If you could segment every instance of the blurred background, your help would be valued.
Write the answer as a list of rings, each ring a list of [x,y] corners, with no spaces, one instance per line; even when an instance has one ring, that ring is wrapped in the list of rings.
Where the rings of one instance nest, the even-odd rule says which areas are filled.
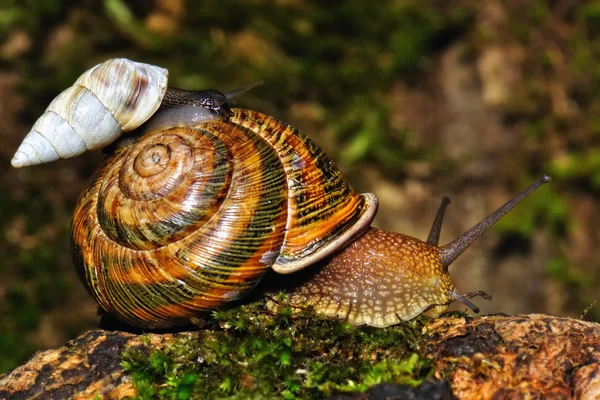
[[[485,290],[493,295],[493,301],[476,300],[484,313],[545,313],[576,318],[600,293],[600,108],[600,1],[549,0],[418,0],[343,1],[271,0],[186,1],[182,0],[127,1],[3,0],[0,9],[0,267],[0,374],[24,361],[36,350],[60,345],[98,324],[95,304],[79,282],[72,265],[69,247],[69,223],[76,199],[102,157],[99,151],[83,157],[20,170],[10,168],[10,159],[23,137],[51,100],[88,68],[111,57],[125,57],[169,68],[171,87],[228,91],[264,78],[265,84],[240,97],[237,105],[267,113],[301,128],[335,160],[355,189],[378,194],[382,206],[374,225],[425,239],[443,194],[451,197],[441,241],[446,244],[546,171],[555,178],[500,222],[450,268],[460,291]],[[600,321],[599,304],[585,318]]]

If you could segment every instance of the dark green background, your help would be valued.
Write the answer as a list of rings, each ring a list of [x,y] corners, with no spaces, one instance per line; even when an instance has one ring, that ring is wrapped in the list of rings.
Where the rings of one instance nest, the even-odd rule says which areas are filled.
[[[377,225],[424,238],[442,194],[453,196],[442,243],[452,239],[543,172],[551,172],[556,180],[512,213],[451,271],[462,291],[491,290],[495,301],[482,304],[484,312],[545,312],[575,317],[598,296],[599,268],[600,118],[600,2],[518,0],[492,1],[307,1],[299,0],[199,1],[0,1],[0,116],[2,121],[0,165],[0,373],[10,369],[41,348],[57,346],[96,324],[95,306],[78,281],[69,257],[69,219],[77,197],[102,156],[97,152],[82,158],[19,170],[10,169],[10,159],[23,137],[54,96],[68,86],[86,69],[110,57],[125,57],[166,67],[170,72],[169,85],[182,88],[232,90],[263,78],[266,83],[239,98],[239,105],[265,112],[296,125],[326,149],[356,189],[378,193],[382,203]],[[586,318],[600,320],[598,305]]]

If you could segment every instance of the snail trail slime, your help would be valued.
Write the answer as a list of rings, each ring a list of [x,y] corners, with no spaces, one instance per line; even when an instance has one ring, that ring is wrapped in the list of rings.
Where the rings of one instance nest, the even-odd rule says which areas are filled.
[[[435,317],[457,300],[478,311],[467,298],[484,293],[459,294],[448,272],[448,266],[482,234],[520,201],[551,178],[544,176],[453,242],[438,247],[443,214],[449,200],[443,200],[427,241],[370,227],[378,206],[376,195],[355,193],[334,164],[318,146],[295,128],[259,112],[230,107],[232,96],[249,88],[225,94],[212,90],[196,92],[167,88],[168,71],[163,68],[116,58],[90,69],[51,103],[21,144],[11,163],[17,168],[67,158],[110,145],[108,155],[78,199],[72,225],[72,250],[77,272],[87,289],[103,309],[136,328],[164,328],[187,324],[191,319],[242,298],[254,289],[269,268],[280,274],[297,274],[288,278],[291,305],[303,308],[310,306],[324,315],[342,318],[355,325],[388,326],[424,313]],[[310,269],[308,276],[298,279],[300,269]],[[272,298],[267,307],[278,308]]]

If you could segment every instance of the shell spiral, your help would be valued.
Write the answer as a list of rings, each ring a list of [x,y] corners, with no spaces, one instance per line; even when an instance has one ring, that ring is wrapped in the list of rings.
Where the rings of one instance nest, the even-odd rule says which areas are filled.
[[[320,148],[294,128],[265,115],[248,110],[232,109],[230,118],[202,123],[193,127],[176,127],[149,132],[132,145],[118,149],[104,161],[79,199],[72,225],[73,256],[80,277],[100,306],[131,325],[150,328],[168,327],[187,323],[190,318],[242,297],[255,286],[268,268],[284,273],[294,272],[323,258],[345,245],[367,228],[377,208],[377,199],[371,194],[360,195],[351,189],[338,170]]]

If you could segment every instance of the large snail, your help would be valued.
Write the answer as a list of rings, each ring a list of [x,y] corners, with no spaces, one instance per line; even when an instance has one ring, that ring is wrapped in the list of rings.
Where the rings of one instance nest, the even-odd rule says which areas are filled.
[[[121,59],[106,61],[82,75],[74,86],[57,97],[38,121],[15,155],[13,165],[17,167],[69,157],[121,140],[103,162],[80,197],[72,223],[73,256],[80,278],[103,309],[131,325],[147,328],[162,328],[189,323],[190,319],[241,298],[253,289],[268,269],[287,275],[308,267],[315,273],[290,291],[290,302],[301,307],[312,306],[319,313],[347,319],[350,323],[384,327],[422,314],[438,315],[457,299],[475,310],[475,306],[456,290],[447,268],[480,235],[533,190],[551,178],[544,176],[459,238],[444,246],[437,247],[444,210],[449,201],[443,201],[427,241],[370,227],[379,203],[373,194],[356,194],[324,152],[298,130],[267,115],[230,106],[230,96],[214,91],[190,92],[166,87],[167,70]],[[135,130],[126,136],[121,132]]]

